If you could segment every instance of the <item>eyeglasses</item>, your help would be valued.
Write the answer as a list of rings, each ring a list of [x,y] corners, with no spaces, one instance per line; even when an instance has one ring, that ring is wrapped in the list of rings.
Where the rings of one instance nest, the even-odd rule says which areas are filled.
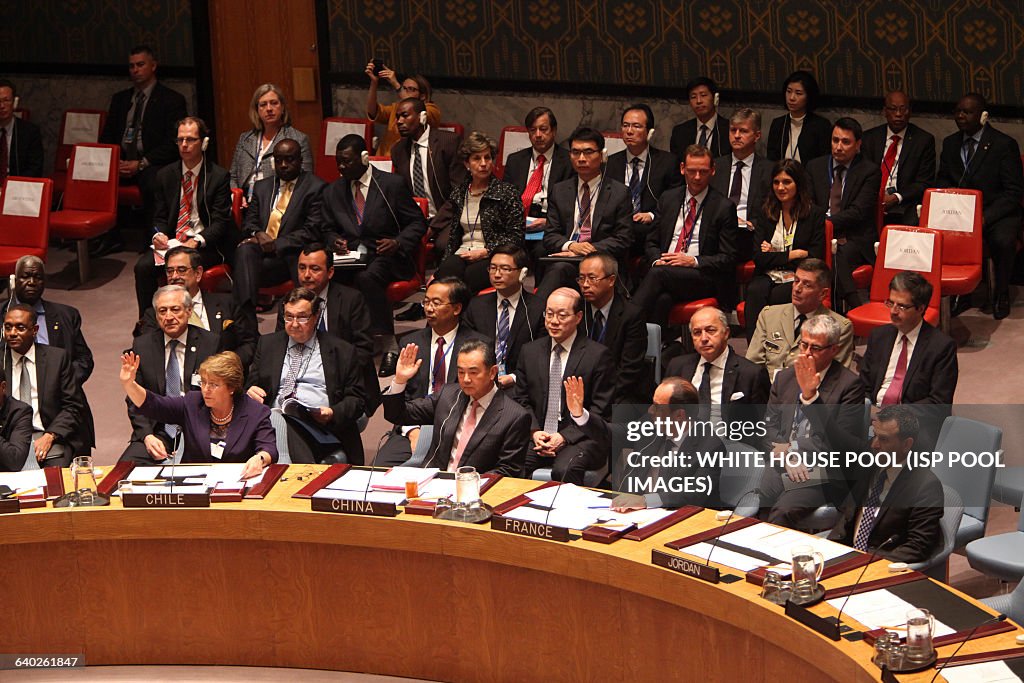
[[[828,349],[832,348],[833,345],[820,346],[802,341],[800,341],[798,345],[801,351],[806,352],[810,351],[815,354],[820,353]]]
[[[504,265],[489,265],[487,270],[491,273],[500,272],[503,274],[509,274],[515,271],[520,270],[520,268],[512,266]]]
[[[577,148],[572,148],[569,153],[571,157],[579,157],[584,156],[589,157],[599,153],[599,150],[592,148],[581,149]]]
[[[560,322],[565,322],[570,319],[574,315],[571,313],[562,311],[560,312],[545,310],[544,315],[545,319],[550,320],[554,319]]]
[[[430,309],[441,308],[439,307],[450,305],[450,302],[443,301],[435,299],[425,299],[423,303],[424,308],[432,308]]]
[[[201,379],[199,385],[201,389],[209,389],[212,391],[222,388],[225,385],[223,384]]]
[[[900,312],[905,312],[917,307],[912,304],[906,304],[893,302],[891,299],[886,299],[883,304],[890,310],[894,309]]]
[[[180,266],[175,267],[170,266],[165,267],[165,271],[167,275],[183,275],[194,269],[192,267]]]
[[[576,282],[581,285],[585,283],[594,284],[598,282],[612,277],[612,275],[607,275],[602,277],[598,277],[594,275],[578,275],[576,278]]]
[[[283,316],[285,323],[298,323],[302,325],[308,324],[312,318],[312,315],[298,316],[287,314]]]
[[[196,137],[179,137],[175,140],[177,145],[182,145],[187,144],[189,145],[197,143],[200,139]]]

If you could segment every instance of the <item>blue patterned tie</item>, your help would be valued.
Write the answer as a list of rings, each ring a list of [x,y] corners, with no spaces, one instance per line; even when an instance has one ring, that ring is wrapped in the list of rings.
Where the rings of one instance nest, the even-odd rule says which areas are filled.
[[[497,323],[497,354],[500,371],[504,374],[507,374],[506,362],[507,350],[510,327],[509,314],[509,308],[510,304],[508,299],[501,300],[501,313]]]
[[[168,343],[169,356],[166,368],[165,381],[165,395],[169,397],[179,397],[181,394],[181,372],[176,352],[179,341],[171,339]],[[180,429],[177,425],[169,424],[165,424],[165,431],[173,440]]]
[[[854,540],[854,548],[863,551],[867,551],[869,537],[874,528],[879,510],[881,492],[887,478],[884,470],[880,470],[862,510],[860,523],[856,532]]]
[[[641,195],[640,172],[639,165],[640,161],[640,157],[635,157],[631,160],[632,168],[632,173],[628,187],[631,197],[634,214],[640,211],[640,199]]]
[[[289,370],[282,384],[278,393],[278,405],[280,405],[289,398],[293,397],[296,391],[296,386],[305,345],[296,343],[289,348]]]

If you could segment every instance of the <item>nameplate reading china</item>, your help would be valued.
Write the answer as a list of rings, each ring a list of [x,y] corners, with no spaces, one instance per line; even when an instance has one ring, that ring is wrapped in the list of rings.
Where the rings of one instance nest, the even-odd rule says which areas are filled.
[[[652,550],[652,564],[711,583],[719,583],[720,579],[719,569],[705,564],[657,550]]]
[[[393,503],[387,503],[364,500],[325,498],[311,498],[311,511],[374,516],[393,517],[398,515],[397,506]]]
[[[491,519],[491,528],[498,530],[516,534],[560,542],[568,542],[570,538],[569,528],[554,526],[547,524],[526,521],[504,517],[496,515]]]
[[[203,508],[210,507],[210,493],[189,493],[155,492],[153,493],[126,493],[122,495],[122,505],[126,508]]]
[[[13,513],[19,513],[21,508],[19,498],[10,498],[0,499],[0,514]]]

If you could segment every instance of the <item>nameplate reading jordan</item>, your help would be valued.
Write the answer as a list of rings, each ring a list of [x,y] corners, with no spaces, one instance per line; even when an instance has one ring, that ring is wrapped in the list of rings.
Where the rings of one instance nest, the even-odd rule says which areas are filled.
[[[0,500],[0,514],[12,513],[16,513],[20,512],[21,506],[18,498],[5,498]]]
[[[652,564],[711,583],[719,583],[720,579],[719,569],[705,564],[657,550],[652,550]]]
[[[311,498],[311,510],[314,511],[373,516],[394,517],[398,515],[398,510],[396,504],[362,500],[327,498]]]
[[[205,508],[210,507],[211,500],[209,493],[181,493],[165,492],[143,493],[126,493],[122,495],[122,505],[126,508]]]
[[[568,528],[533,522],[503,517],[496,515],[491,519],[491,528],[498,530],[521,535],[561,542],[568,542],[570,538],[570,533]]]

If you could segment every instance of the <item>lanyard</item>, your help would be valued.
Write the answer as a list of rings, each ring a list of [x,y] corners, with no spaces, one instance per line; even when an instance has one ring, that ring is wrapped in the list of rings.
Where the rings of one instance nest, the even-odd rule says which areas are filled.
[[[479,224],[482,205],[483,193],[478,198],[478,208],[475,220],[471,218],[469,208],[471,193],[471,186],[467,188],[465,207],[464,210],[466,217],[466,222],[470,229],[468,238],[468,242],[472,242],[475,234],[476,228]]]
[[[694,217],[694,220],[690,230],[689,234],[685,234],[685,243],[682,249],[682,253],[686,253],[688,250],[691,243],[694,232],[699,221],[709,195],[709,192],[700,203]],[[685,231],[685,215],[683,230]],[[669,245],[671,249],[673,245]]]

